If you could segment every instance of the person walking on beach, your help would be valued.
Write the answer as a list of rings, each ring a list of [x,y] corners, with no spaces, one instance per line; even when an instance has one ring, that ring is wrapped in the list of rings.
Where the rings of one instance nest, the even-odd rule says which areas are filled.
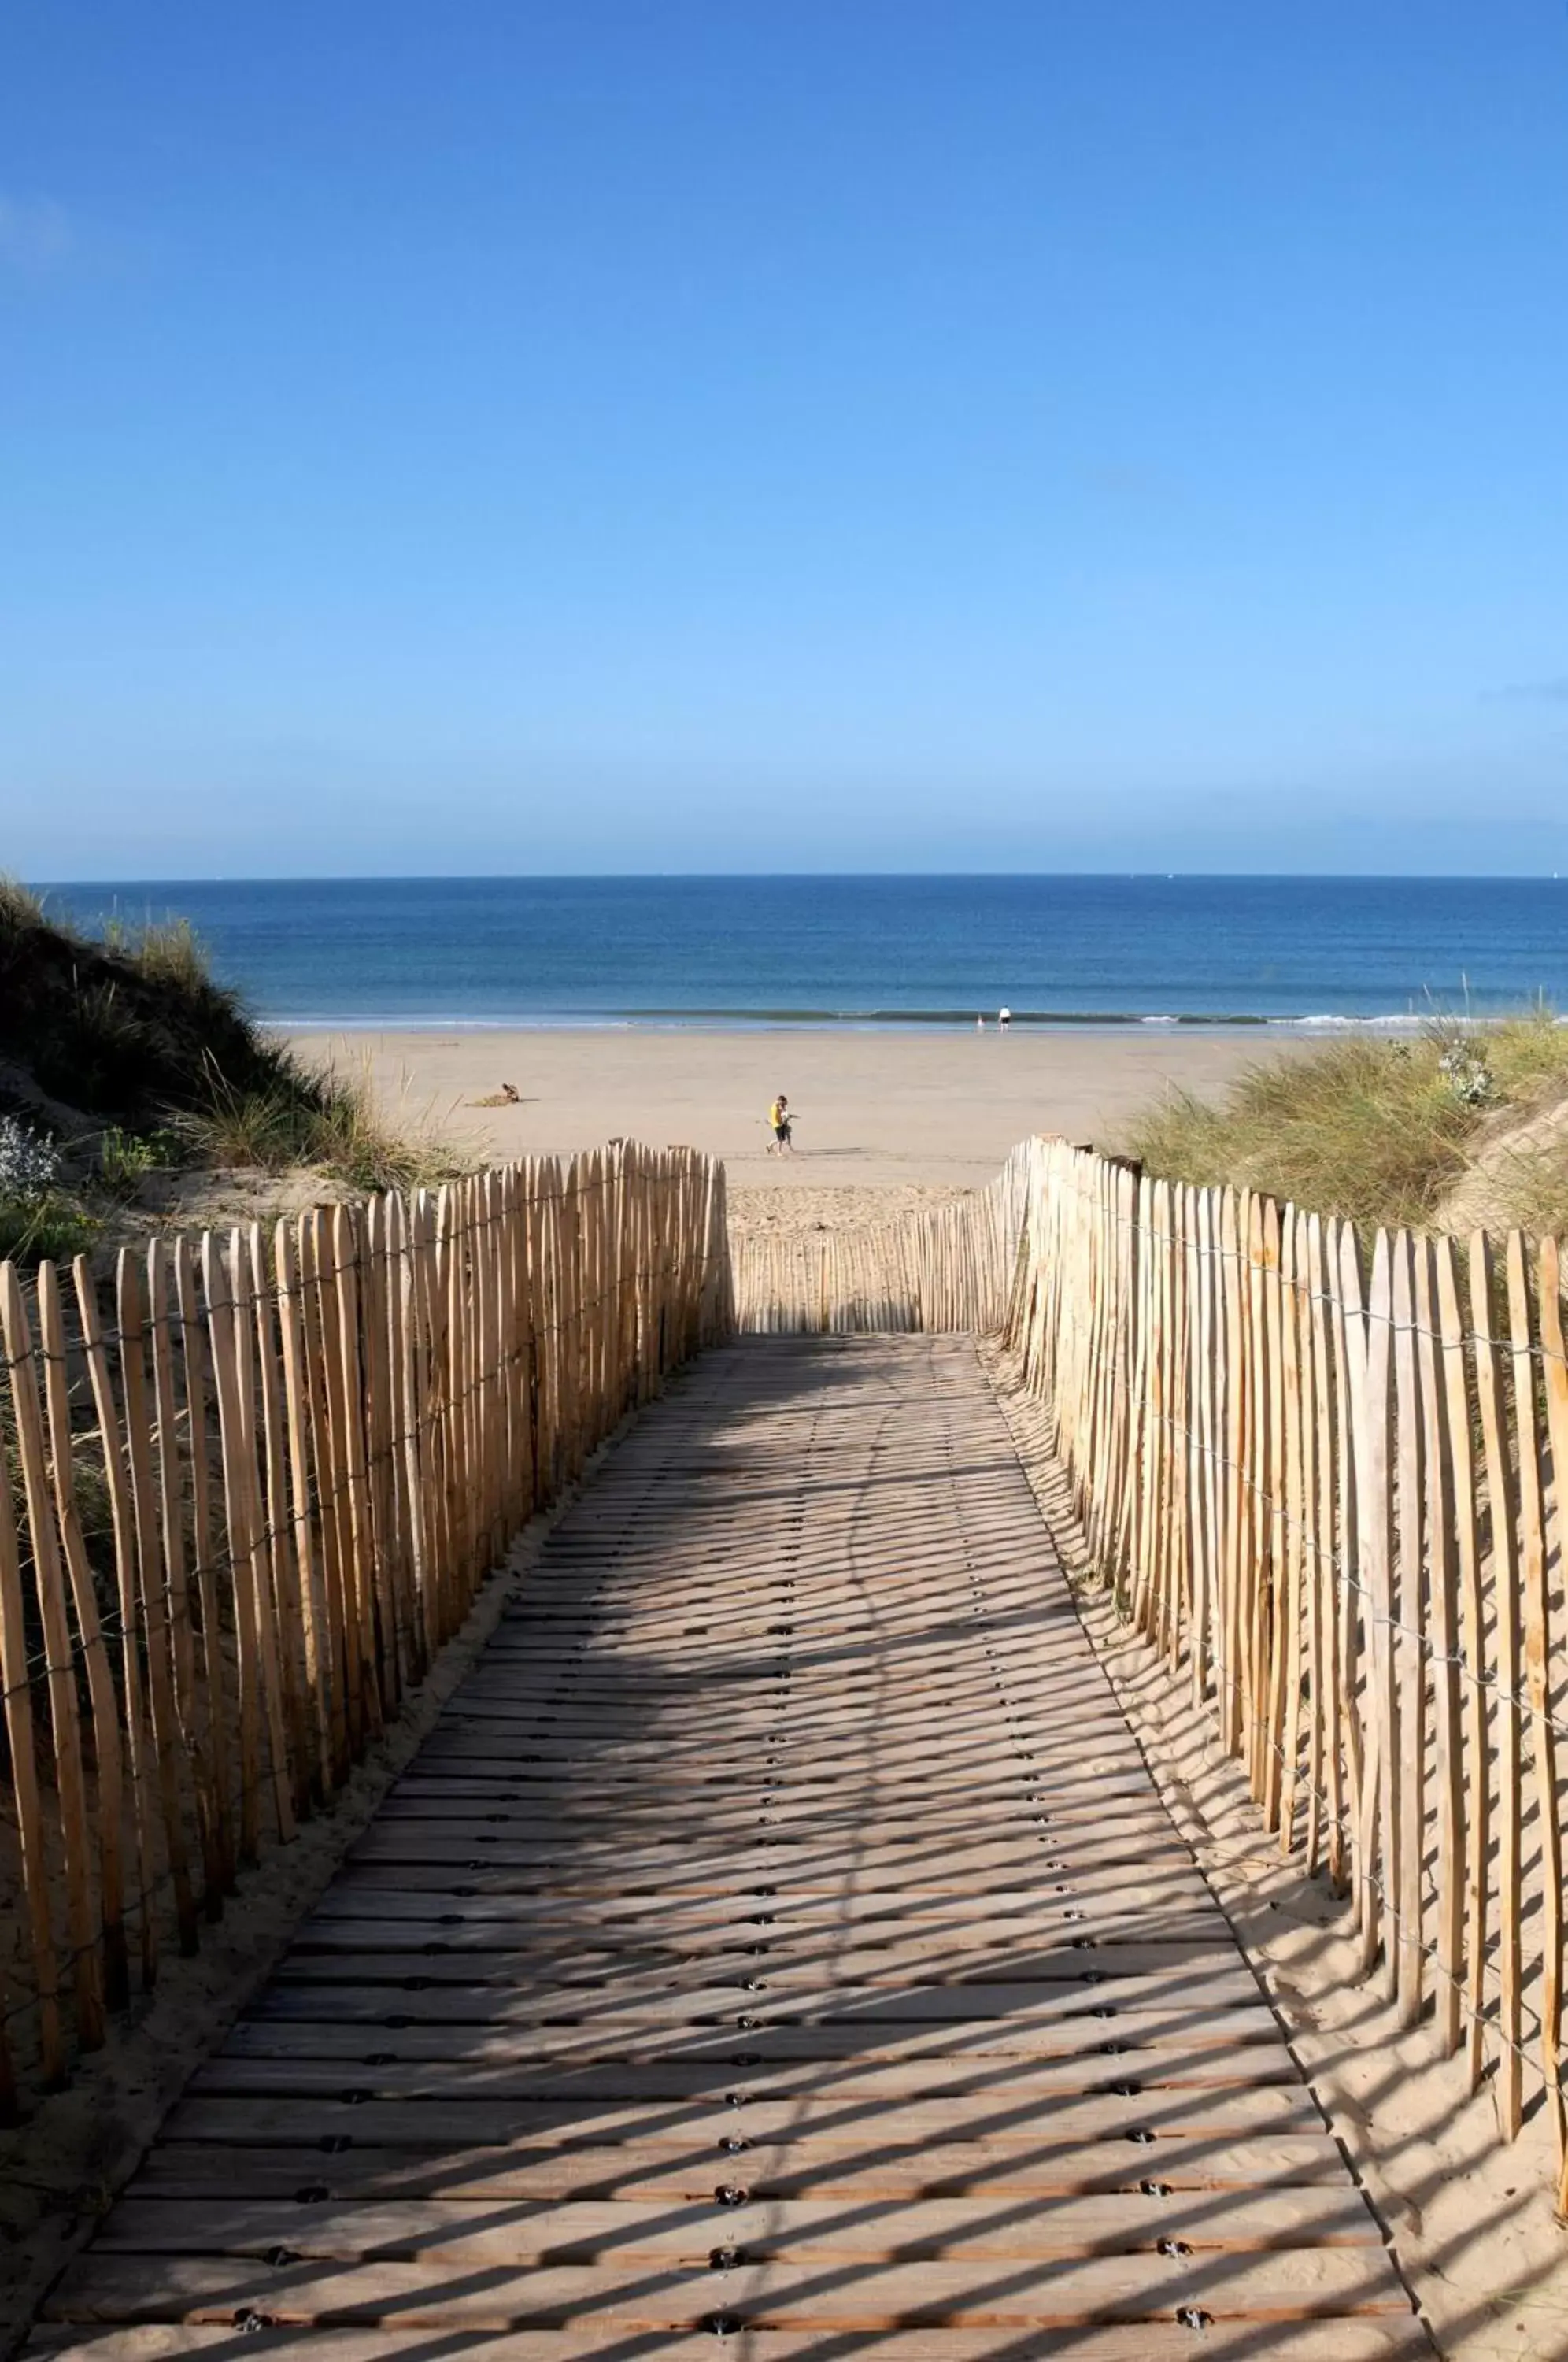
[[[792,1152],[792,1122],[786,1096],[781,1092],[771,1104],[768,1114],[768,1120],[774,1134],[774,1142],[768,1153],[781,1154]]]
[[[1011,1012],[1010,1007],[1004,1006],[999,1009],[998,1018],[998,1030],[1004,1033],[1010,1029]]]

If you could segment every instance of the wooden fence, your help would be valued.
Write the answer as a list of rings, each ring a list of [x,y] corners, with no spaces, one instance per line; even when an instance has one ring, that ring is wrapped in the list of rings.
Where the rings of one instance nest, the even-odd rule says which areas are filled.
[[[737,1328],[744,1333],[770,1334],[973,1331],[999,1330],[1007,1316],[1029,1170],[1028,1150],[1014,1150],[1000,1174],[985,1188],[943,1208],[912,1211],[884,1224],[797,1233],[738,1228],[730,1238]]]
[[[155,1977],[160,1945],[190,1950],[267,1836],[288,1840],[302,1816],[326,1803],[453,1633],[511,1536],[580,1472],[586,1455],[678,1363],[732,1327],[722,1167],[692,1153],[618,1143],[566,1164],[531,1160],[427,1192],[310,1211],[298,1219],[120,1253],[111,1306],[83,1260],[67,1279],[46,1263],[32,1281],[0,1264],[0,1677],[4,1683],[6,1763],[0,1770],[0,2110],[60,2080],[72,2051],[103,2042],[108,2014]]]
[[[1358,1232],[1257,1195],[1151,1182],[1096,1156],[1042,1141],[1030,1145],[1023,1244],[1008,1334],[1029,1386],[1047,1399],[1091,1550],[1131,1617],[1189,1678],[1279,1840],[1353,1894],[1360,1943],[1407,2025],[1430,2012],[1441,2048],[1465,2055],[1472,2089],[1492,2078],[1501,2128],[1512,2139],[1531,2096],[1550,2112],[1562,2158],[1562,1743],[1568,1672],[1563,1584],[1568,1520],[1568,1380],[1558,1242]]]

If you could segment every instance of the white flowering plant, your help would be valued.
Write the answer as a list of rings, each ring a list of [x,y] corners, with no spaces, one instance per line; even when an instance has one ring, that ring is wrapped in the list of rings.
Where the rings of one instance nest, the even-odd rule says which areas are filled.
[[[59,1181],[61,1159],[55,1144],[15,1115],[0,1114],[0,1198],[32,1205],[48,1197]]]
[[[1440,1067],[1454,1098],[1463,1105],[1474,1108],[1488,1105],[1496,1096],[1495,1079],[1487,1065],[1472,1045],[1461,1042],[1451,1048],[1439,1061]]]

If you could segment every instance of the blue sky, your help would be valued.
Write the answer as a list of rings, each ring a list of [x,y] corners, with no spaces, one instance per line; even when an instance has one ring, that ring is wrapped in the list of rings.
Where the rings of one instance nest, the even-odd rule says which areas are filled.
[[[1568,4],[1548,0],[506,0],[50,4],[0,29],[0,865],[41,877],[745,868],[1568,869]]]

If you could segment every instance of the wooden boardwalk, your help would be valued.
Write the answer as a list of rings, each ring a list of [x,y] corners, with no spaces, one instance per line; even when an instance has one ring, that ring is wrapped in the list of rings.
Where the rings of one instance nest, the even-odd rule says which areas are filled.
[[[711,1353],[648,1413],[553,1534],[521,1600],[221,2056],[198,2073],[103,2231],[56,2291],[34,2351],[93,2350],[101,2362],[235,2345],[354,2362],[436,2362],[481,2345],[499,2362],[681,2352],[831,2360],[864,2350],[927,2362],[1071,2355],[1115,2362],[1241,2354],[1342,2362],[1428,2351],[1377,2230],[1219,1911],[1169,1821],[1077,1622],[1006,1429],[966,1339],[759,1341]]]

